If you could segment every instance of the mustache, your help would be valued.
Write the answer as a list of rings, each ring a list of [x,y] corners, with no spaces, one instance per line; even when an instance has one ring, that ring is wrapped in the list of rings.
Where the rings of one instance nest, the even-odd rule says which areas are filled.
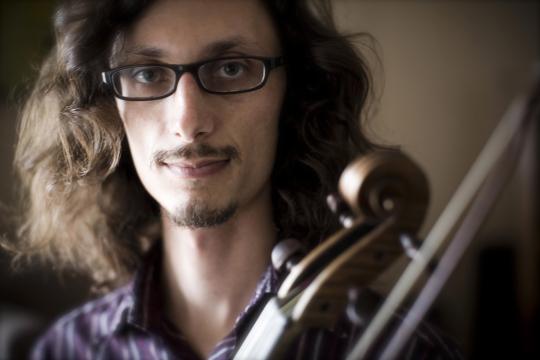
[[[152,164],[155,165],[166,162],[169,159],[190,159],[202,157],[217,157],[221,158],[224,157],[232,160],[236,160],[240,158],[238,150],[232,146],[215,147],[201,142],[200,144],[180,146],[176,148],[167,150],[160,150],[155,152],[152,157]]]

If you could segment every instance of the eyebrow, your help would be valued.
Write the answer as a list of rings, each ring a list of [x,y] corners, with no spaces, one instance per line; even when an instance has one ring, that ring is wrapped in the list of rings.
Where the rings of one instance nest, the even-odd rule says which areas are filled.
[[[235,36],[207,44],[202,50],[203,57],[209,58],[220,55],[228,51],[236,49],[244,51],[249,51],[260,52],[261,50],[260,46],[255,42],[241,36]],[[136,45],[121,52],[123,60],[133,56],[141,56],[156,59],[162,59],[167,57],[171,54],[165,49],[153,46],[140,45]]]

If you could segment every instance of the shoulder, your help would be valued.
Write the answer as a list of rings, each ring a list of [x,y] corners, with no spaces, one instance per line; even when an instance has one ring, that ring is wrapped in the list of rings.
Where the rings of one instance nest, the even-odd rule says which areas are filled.
[[[31,354],[32,359],[86,358],[95,344],[105,338],[109,337],[125,319],[126,310],[132,303],[131,288],[129,285],[118,289],[106,295],[86,303],[64,315],[54,322],[46,332],[39,338],[34,347]]]

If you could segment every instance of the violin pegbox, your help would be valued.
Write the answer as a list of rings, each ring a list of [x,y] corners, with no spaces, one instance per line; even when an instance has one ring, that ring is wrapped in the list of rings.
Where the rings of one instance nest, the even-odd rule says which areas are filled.
[[[415,234],[419,229],[427,210],[429,195],[427,179],[419,166],[399,151],[378,151],[363,155],[346,168],[339,182],[340,197],[346,202],[346,207],[335,197],[329,199],[329,204],[339,216],[346,218],[346,227],[323,242],[310,252],[304,259],[294,266],[278,292],[278,297],[285,302],[298,292],[299,287],[305,288],[301,297],[297,301],[291,314],[295,321],[303,321],[313,327],[331,327],[342,312],[346,304],[349,289],[368,286],[403,253],[400,238],[401,234]],[[304,287],[308,280],[310,286]]]

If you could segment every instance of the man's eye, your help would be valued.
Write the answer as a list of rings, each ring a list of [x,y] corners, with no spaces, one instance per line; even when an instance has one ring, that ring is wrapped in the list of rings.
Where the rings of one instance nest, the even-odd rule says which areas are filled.
[[[246,67],[245,65],[241,63],[236,61],[237,62],[228,62],[221,65],[218,69],[218,75],[224,77],[236,77],[240,76],[244,72]]]
[[[163,79],[163,72],[161,69],[157,68],[144,68],[140,69],[137,69],[133,71],[132,76],[133,79],[140,83],[154,83],[159,81]]]

